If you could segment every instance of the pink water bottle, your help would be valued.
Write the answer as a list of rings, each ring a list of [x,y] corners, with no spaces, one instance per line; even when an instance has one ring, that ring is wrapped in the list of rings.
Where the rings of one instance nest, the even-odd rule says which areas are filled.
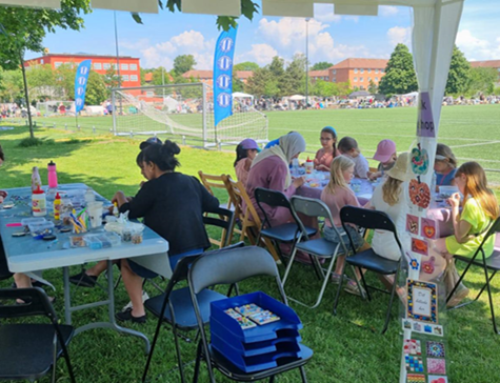
[[[48,184],[49,188],[57,188],[58,184],[56,169],[56,165],[52,160],[48,165]]]

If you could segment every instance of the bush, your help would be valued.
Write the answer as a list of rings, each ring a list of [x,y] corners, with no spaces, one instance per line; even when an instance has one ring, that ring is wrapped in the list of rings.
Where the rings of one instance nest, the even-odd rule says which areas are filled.
[[[35,138],[26,138],[20,141],[21,142],[17,145],[20,147],[24,148],[36,146],[47,145],[52,145],[56,142],[53,141],[55,140],[42,138],[42,139],[34,137]]]

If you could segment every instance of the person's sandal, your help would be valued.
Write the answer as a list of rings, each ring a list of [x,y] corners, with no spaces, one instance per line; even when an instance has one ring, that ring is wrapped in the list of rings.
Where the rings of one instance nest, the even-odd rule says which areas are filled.
[[[70,277],[69,279],[70,283],[74,284],[78,286],[91,288],[95,287],[95,286],[97,282],[97,277],[93,276],[90,276],[85,273],[85,271],[80,272],[80,273]]]
[[[359,290],[357,283],[353,280],[349,280],[344,289],[345,292],[355,295],[360,296],[365,296],[366,294],[363,287],[361,285]],[[360,290],[361,288],[361,292]]]
[[[141,324],[146,322],[146,315],[145,315],[138,317],[134,317],[132,314],[132,308],[128,308],[127,310],[118,313],[117,312],[115,316],[118,321],[123,322],[130,321],[134,323],[139,323]]]

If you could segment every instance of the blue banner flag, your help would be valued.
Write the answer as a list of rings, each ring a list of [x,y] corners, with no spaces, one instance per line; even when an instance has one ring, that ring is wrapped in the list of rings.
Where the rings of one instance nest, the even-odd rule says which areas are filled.
[[[236,39],[237,29],[232,27],[227,31],[223,31],[219,37],[216,46],[214,61],[214,76],[213,80],[214,108],[214,125],[217,126],[219,122],[233,114],[232,107],[232,95],[233,83],[232,79],[233,63]]]
[[[75,108],[77,113],[83,109],[84,105],[87,85],[89,75],[91,67],[91,60],[85,60],[79,64],[76,74],[75,79]]]

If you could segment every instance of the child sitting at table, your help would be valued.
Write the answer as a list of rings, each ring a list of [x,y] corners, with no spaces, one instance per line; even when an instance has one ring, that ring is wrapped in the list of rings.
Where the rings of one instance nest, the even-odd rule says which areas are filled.
[[[483,168],[476,162],[467,162],[459,167],[455,175],[455,183],[464,198],[462,203],[460,193],[455,193],[448,199],[451,209],[454,235],[434,241],[431,250],[436,251],[447,260],[448,264],[444,280],[448,294],[458,281],[459,276],[454,263],[453,256],[458,255],[472,258],[484,239],[493,222],[498,218],[500,213],[498,202],[494,193],[487,187],[487,179]],[[468,295],[469,291],[462,283],[448,303],[448,307],[454,307]],[[493,234],[483,245],[484,255],[488,259],[494,252],[495,238]],[[482,259],[480,254],[478,260]]]
[[[331,242],[339,244],[340,240],[337,235],[337,231],[342,235],[344,242],[349,240],[342,226],[340,218],[340,211],[342,207],[349,205],[359,207],[359,203],[353,191],[350,189],[349,184],[353,177],[355,163],[348,158],[343,156],[339,156],[333,160],[331,167],[331,177],[329,183],[322,192],[321,199],[329,208],[334,222],[326,220],[323,234],[325,239]],[[332,282],[338,284],[340,281],[340,276],[343,271],[345,260],[345,254],[338,257],[334,274],[332,276]],[[356,247],[361,247],[364,241],[355,226],[347,226],[350,235],[354,242]],[[349,280],[345,288],[346,292],[357,295],[361,295],[358,285],[355,281]],[[357,280],[361,278],[359,271],[355,269]],[[334,224],[338,231],[333,228]],[[341,246],[339,251],[344,250]]]
[[[369,167],[368,162],[364,156],[360,152],[357,141],[351,137],[344,137],[339,141],[338,145],[338,149],[340,153],[353,161],[355,165],[354,170],[354,176],[357,178],[366,179],[368,175],[369,171]]]
[[[314,166],[316,170],[325,171],[329,171],[332,163],[335,157],[339,155],[337,148],[336,149],[337,135],[335,130],[333,127],[327,126],[321,130],[320,140],[322,148],[317,151],[316,156],[314,162]]]
[[[252,139],[245,139],[237,146],[236,151],[236,159],[234,165],[235,170],[238,181],[241,181],[245,186],[247,181],[249,172],[253,161],[259,152],[259,148],[257,143]]]
[[[376,172],[369,174],[369,180],[375,180],[384,176],[386,172],[392,168],[395,164],[397,159],[396,145],[394,141],[387,139],[380,141],[377,147],[377,150],[373,158],[374,160],[379,161],[379,164]]]
[[[438,192],[439,186],[444,186],[455,185],[455,175],[457,171],[457,161],[455,156],[452,151],[448,146],[444,144],[438,143],[437,146],[434,168],[436,175],[436,192]]]

